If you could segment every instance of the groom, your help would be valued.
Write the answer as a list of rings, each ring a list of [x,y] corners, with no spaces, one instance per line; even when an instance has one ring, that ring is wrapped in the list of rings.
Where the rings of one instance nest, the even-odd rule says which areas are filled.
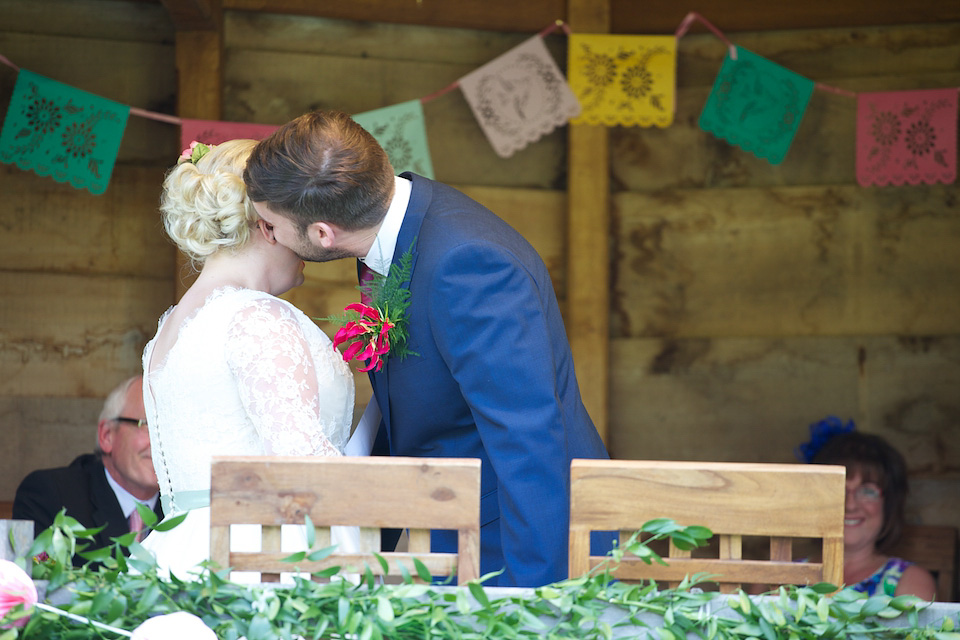
[[[569,511],[569,465],[572,458],[605,458],[609,456],[581,401],[573,361],[550,277],[538,253],[512,228],[481,205],[452,188],[409,172],[396,177],[385,153],[376,140],[345,113],[318,110],[295,119],[255,146],[243,177],[268,239],[289,247],[305,260],[322,262],[351,256],[382,275],[410,249],[409,356],[389,358],[381,371],[369,374],[382,417],[375,450],[401,456],[480,458],[482,465],[481,496],[481,574],[502,569],[503,574],[485,584],[507,586],[538,586],[567,578]],[[433,531],[433,551],[455,551],[456,532]]]

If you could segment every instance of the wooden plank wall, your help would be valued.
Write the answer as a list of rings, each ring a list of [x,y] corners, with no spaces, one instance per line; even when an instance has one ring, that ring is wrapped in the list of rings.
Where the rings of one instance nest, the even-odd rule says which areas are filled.
[[[960,486],[960,340],[960,220],[957,185],[860,188],[854,174],[856,100],[817,90],[784,163],[774,166],[699,130],[696,122],[726,50],[716,37],[699,35],[680,40],[677,121],[667,129],[617,128],[612,135],[614,277],[611,310],[611,450],[617,457],[634,458],[791,462],[795,445],[806,439],[808,425],[832,413],[857,422],[859,429],[882,434],[907,455],[914,485],[910,517],[929,523],[960,524],[956,509]],[[889,28],[825,29],[735,34],[735,43],[817,81],[856,92],[960,86],[960,23]]]
[[[173,302],[174,249],[161,234],[156,208],[164,169],[177,154],[178,131],[171,125],[131,116],[107,193],[97,196],[4,163],[0,166],[0,326],[0,425],[5,440],[0,450],[0,500],[11,500],[22,477],[32,469],[67,464],[78,454],[92,451],[96,443],[96,422],[105,394],[123,379],[140,371],[140,352],[164,309]],[[0,52],[18,66],[122,103],[159,112],[172,113],[175,97],[172,26],[160,5],[91,1],[48,0],[41,2],[4,0],[0,5]],[[5,114],[17,75],[6,66],[0,67],[0,109]]]
[[[678,121],[668,129],[613,128],[609,131],[612,186],[609,445],[615,457],[789,461],[808,424],[832,412],[857,420],[863,429],[884,433],[908,455],[915,486],[910,516],[916,521],[960,525],[957,513],[960,361],[960,234],[956,185],[862,189],[853,179],[853,101],[817,91],[787,160],[775,167],[702,132],[695,123],[724,52],[719,40],[696,29],[680,42]],[[178,131],[172,126],[132,117],[109,190],[98,197],[6,165],[0,166],[0,244],[0,409],[8,445],[0,450],[0,499],[10,499],[20,478],[33,468],[63,464],[91,447],[100,399],[115,382],[139,369],[139,354],[160,313],[175,300],[176,255],[160,232],[155,209],[163,173],[178,153]],[[333,107],[356,113],[430,94],[529,37],[529,33],[362,22],[228,10],[224,12],[223,114],[225,120],[279,124],[312,108]],[[109,0],[45,0],[0,0],[0,52],[25,68],[134,106],[173,114],[176,97],[173,27],[160,4]],[[507,160],[492,152],[461,95],[454,91],[424,105],[436,177],[463,189],[518,227],[546,260],[563,304],[567,293],[567,131],[562,128]],[[819,81],[856,91],[960,86],[960,22],[951,24],[736,33],[737,43]],[[342,262],[307,267],[307,284],[287,296],[313,316],[335,313],[355,297],[353,267]],[[0,70],[0,108],[5,109],[16,76],[6,68]],[[555,34],[546,40],[559,61],[565,59],[565,39]],[[365,378],[358,376],[358,403],[370,397]]]

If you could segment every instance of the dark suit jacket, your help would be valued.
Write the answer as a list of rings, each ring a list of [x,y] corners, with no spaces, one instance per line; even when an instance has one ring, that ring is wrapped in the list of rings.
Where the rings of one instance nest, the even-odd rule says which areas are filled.
[[[510,586],[538,586],[567,578],[569,511],[569,465],[572,458],[607,458],[607,451],[582,403],[569,346],[551,279],[539,255],[522,236],[490,211],[453,188],[411,173],[402,174],[414,183],[393,259],[394,264],[413,245],[408,347],[419,355],[389,359],[381,372],[371,374],[371,382],[383,416],[376,453],[388,448],[390,455],[480,458],[481,462],[481,574],[505,568],[504,574],[489,583]],[[433,531],[432,544],[434,551],[456,550],[455,533]]]
[[[13,519],[34,520],[36,535],[51,526],[57,513],[65,507],[66,513],[88,528],[105,527],[95,537],[92,549],[111,545],[111,538],[128,533],[129,527],[113,490],[106,479],[104,467],[99,457],[93,454],[85,454],[78,457],[67,467],[39,470],[30,473],[21,483],[17,490],[13,508]],[[159,499],[154,511],[162,518]],[[75,556],[74,564],[82,564],[84,560]]]

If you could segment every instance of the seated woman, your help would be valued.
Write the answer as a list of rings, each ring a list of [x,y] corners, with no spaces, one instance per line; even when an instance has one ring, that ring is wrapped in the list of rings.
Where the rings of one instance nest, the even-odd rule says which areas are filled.
[[[889,556],[889,552],[899,539],[904,523],[904,507],[908,488],[906,466],[903,456],[880,436],[856,432],[850,422],[844,427],[835,430],[821,446],[808,444],[799,448],[810,463],[843,465],[847,468],[844,531],[844,583],[850,588],[872,595],[879,594],[893,595],[913,594],[925,600],[934,600],[935,582],[931,574],[923,568],[903,559]]]

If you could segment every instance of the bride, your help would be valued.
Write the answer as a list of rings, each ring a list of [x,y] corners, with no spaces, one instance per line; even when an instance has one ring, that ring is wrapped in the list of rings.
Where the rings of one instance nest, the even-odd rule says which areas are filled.
[[[169,531],[152,531],[142,544],[155,554],[161,575],[171,572],[182,579],[199,570],[198,563],[209,558],[209,499],[212,455],[341,455],[350,433],[354,404],[353,374],[323,332],[292,304],[275,297],[302,283],[304,263],[291,251],[266,237],[240,177],[255,140],[233,140],[207,149],[201,145],[169,172],[164,182],[160,208],[166,233],[195,264],[202,265],[198,277],[176,306],[167,310],[160,319],[155,337],[146,345],[143,355],[145,408],[163,508],[167,518],[188,512],[184,521]],[[354,528],[333,528],[333,542],[343,550],[356,548],[359,532]]]

